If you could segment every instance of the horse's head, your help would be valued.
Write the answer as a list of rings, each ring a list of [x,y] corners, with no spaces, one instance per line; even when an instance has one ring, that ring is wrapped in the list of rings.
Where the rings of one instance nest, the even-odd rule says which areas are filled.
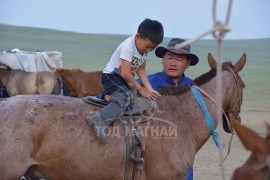
[[[241,110],[241,108],[243,97],[243,90],[245,86],[245,85],[242,79],[239,75],[238,73],[241,71],[244,66],[246,62],[246,54],[244,53],[241,57],[235,64],[236,65],[232,65],[229,63],[223,63],[222,67],[223,71],[228,71],[230,75],[230,76],[223,77],[227,79],[232,77],[232,81],[227,81],[231,83],[225,84],[223,82],[223,86],[227,86],[226,85],[230,87],[230,91],[228,92],[231,92],[228,96],[223,107],[226,114],[231,113],[236,117],[240,123],[241,121],[239,114]],[[209,54],[208,52],[208,62],[211,68],[214,69],[216,68],[217,64],[210,52]],[[228,124],[228,122],[226,119],[225,115],[223,115],[223,127],[226,132],[231,133],[231,129]]]
[[[232,180],[247,180],[245,179],[254,180],[259,180],[270,179],[270,124],[267,124],[268,134],[265,139],[258,134],[249,128],[242,125],[236,121],[235,117],[231,114],[229,114],[232,124],[238,135],[244,147],[248,150],[252,152],[252,153],[248,159],[243,166],[235,170],[233,175]]]

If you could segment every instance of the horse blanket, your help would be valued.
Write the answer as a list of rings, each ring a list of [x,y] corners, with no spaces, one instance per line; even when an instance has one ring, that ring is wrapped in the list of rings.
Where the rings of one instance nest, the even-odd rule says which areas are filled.
[[[18,49],[14,49],[9,51],[0,52],[0,65],[2,64],[12,69],[19,69],[23,70],[27,72],[31,72],[48,71],[52,72],[54,68],[61,68],[63,67],[62,52],[54,51],[49,51],[33,52],[21,51]]]

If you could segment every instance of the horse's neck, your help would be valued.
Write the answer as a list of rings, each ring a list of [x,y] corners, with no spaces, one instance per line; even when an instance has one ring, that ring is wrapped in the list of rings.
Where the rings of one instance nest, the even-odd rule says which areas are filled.
[[[192,92],[190,91],[178,96],[174,96],[162,97],[162,101],[158,101],[158,109],[162,114],[158,117],[173,123],[177,128],[177,138],[180,142],[184,140],[189,143],[184,146],[188,147],[189,151],[194,153],[194,155],[198,151],[211,135],[210,131],[208,127],[201,109],[198,103],[193,96]],[[206,101],[209,111],[213,109],[215,105],[207,103]],[[178,150],[184,153],[185,153],[183,148]]]
[[[214,78],[208,82],[199,86],[209,97],[204,96],[203,94],[202,96],[206,104],[208,110],[211,115],[213,120],[215,124],[215,128],[217,127],[219,122],[217,121],[219,120],[216,114],[217,114],[217,104],[221,102],[222,111],[226,112],[227,111],[230,104],[236,104],[231,102],[233,102],[238,99],[234,96],[237,94],[235,90],[235,84],[236,86],[235,80],[232,73],[229,71],[223,71],[222,76],[221,90],[219,93],[217,90],[217,77]],[[202,142],[207,141],[210,135],[212,134],[207,134]],[[203,144],[199,144],[199,150],[204,143]],[[203,117],[202,121],[205,121],[205,118]],[[220,102],[217,98],[221,98]],[[210,131],[207,124],[208,131]],[[210,99],[212,98],[213,100]]]
[[[204,145],[211,135],[211,132],[208,126],[204,115],[201,108],[198,103],[195,99],[191,91],[190,91],[178,96],[174,96],[162,97],[162,100],[158,102],[160,110],[164,112],[163,117],[165,119],[167,119],[177,125],[179,131],[181,135],[177,138],[185,138],[189,139],[190,147],[196,152]],[[206,83],[199,86],[202,89],[208,94],[216,101],[216,78],[213,79]],[[216,114],[216,104],[211,100],[203,95],[202,96],[203,98],[208,110],[212,117],[216,127],[218,124]],[[224,106],[224,94],[228,95],[229,91],[228,86],[224,86],[223,91],[221,95],[222,99],[221,102]],[[225,79],[224,85],[230,83],[228,79],[227,81],[225,76],[223,79]]]
[[[221,105],[223,108],[228,106],[229,103],[233,101],[231,100],[235,100],[234,95],[235,95],[234,92],[233,87],[235,87],[236,83],[232,73],[229,71],[223,71],[222,75],[222,79],[221,88],[219,94],[217,94],[217,77],[214,78],[208,82],[199,86],[202,89],[212,98],[214,99],[215,103],[218,103],[218,99],[220,96],[221,100]],[[211,101],[210,100],[209,98],[205,98],[203,99]],[[225,109],[224,109],[225,111],[227,110]]]

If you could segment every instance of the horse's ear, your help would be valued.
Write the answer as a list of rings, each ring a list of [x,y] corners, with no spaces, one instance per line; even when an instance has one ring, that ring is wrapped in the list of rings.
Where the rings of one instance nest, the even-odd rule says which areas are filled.
[[[235,73],[236,72],[240,72],[244,66],[246,62],[246,54],[244,53],[239,60],[234,66]]]
[[[243,125],[242,125],[238,122],[237,121],[235,117],[232,113],[229,113],[229,118],[232,125],[239,137],[244,147],[248,150],[258,154],[258,155],[262,154],[264,150],[263,148],[265,143],[265,139],[261,137],[261,136],[251,129]]]
[[[215,69],[217,65],[217,64],[213,57],[211,53],[209,51],[208,56],[208,60],[209,66],[212,68],[210,69]]]

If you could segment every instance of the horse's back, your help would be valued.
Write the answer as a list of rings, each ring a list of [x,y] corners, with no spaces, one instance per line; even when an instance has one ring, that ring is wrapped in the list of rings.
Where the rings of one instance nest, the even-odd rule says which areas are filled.
[[[51,133],[57,132],[60,137],[59,132],[67,128],[69,131],[73,128],[80,128],[85,127],[85,122],[83,119],[90,111],[92,109],[87,110],[83,102],[76,99],[67,97],[63,98],[62,96],[52,95],[19,95],[7,99],[0,102],[0,126],[1,138],[0,136],[1,147],[16,146],[18,142],[22,142],[29,145],[23,148],[29,149],[35,140],[41,140],[38,138],[46,138],[42,140],[45,141],[47,137],[46,136]],[[66,136],[68,132],[63,133],[60,139]],[[17,143],[9,143],[12,141],[17,142]],[[5,146],[7,142],[9,146]],[[80,114],[80,117],[76,117]]]
[[[72,171],[74,176],[81,177],[86,180],[89,175],[96,178],[101,177],[107,178],[103,171],[98,171],[92,168],[97,168],[102,169],[105,164],[101,163],[105,160],[109,166],[114,167],[113,170],[122,174],[122,169],[116,168],[120,164],[124,165],[125,155],[124,157],[125,147],[123,138],[121,139],[122,143],[119,147],[119,139],[113,139],[105,146],[100,145],[97,139],[85,120],[89,113],[94,113],[99,108],[88,105],[81,99],[63,96],[51,95],[21,95],[12,97],[0,102],[0,141],[1,145],[0,152],[0,177],[13,177],[13,173],[22,176],[30,166],[33,172],[38,171],[42,174],[49,174],[53,172],[54,179],[62,179],[60,178],[72,179]],[[117,160],[112,161],[114,156]],[[69,173],[69,177],[65,176]]]
[[[2,71],[1,76],[1,80],[2,79],[4,83],[3,83],[7,90],[10,96],[14,96],[20,94],[61,94],[60,88],[59,87],[61,83],[61,82],[58,81],[56,76],[52,73],[48,71],[34,72],[28,72],[21,70],[5,70],[7,71]],[[54,89],[58,88],[58,90],[57,91]]]
[[[9,72],[7,70],[6,75],[7,80],[5,86],[10,96],[14,96],[20,94],[36,94],[37,90],[37,84],[36,86],[37,80],[37,75],[36,73],[21,71],[23,70],[13,70]]]

